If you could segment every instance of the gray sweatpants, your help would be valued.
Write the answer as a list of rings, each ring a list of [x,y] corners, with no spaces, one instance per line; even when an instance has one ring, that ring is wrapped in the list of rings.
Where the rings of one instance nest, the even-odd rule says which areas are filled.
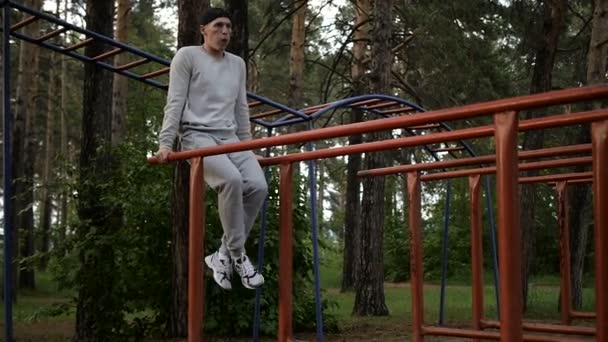
[[[219,251],[226,255],[230,255],[234,258],[240,257],[245,251],[245,243],[263,203],[268,191],[264,174],[253,152],[249,151],[232,153],[205,157],[203,161],[204,179],[208,185],[218,193],[218,205],[219,215],[223,229],[222,243]],[[235,136],[225,139],[216,137],[199,131],[187,130],[182,136],[182,149],[187,150],[238,142],[240,140]]]

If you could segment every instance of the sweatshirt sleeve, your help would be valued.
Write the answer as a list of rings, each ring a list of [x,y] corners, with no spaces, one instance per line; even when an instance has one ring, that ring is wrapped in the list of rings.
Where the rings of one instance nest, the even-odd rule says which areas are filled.
[[[235,117],[237,125],[237,129],[236,134],[241,141],[252,140],[248,102],[247,104],[246,81],[246,67],[244,61],[241,59],[239,59],[240,73],[240,78],[239,93],[235,105]]]
[[[180,49],[175,55],[171,62],[169,78],[169,83],[166,106],[164,108],[164,117],[162,127],[159,136],[159,147],[164,148],[172,149],[174,141],[178,132],[182,115],[185,105],[188,92],[189,82],[191,75],[191,62],[185,49]]]

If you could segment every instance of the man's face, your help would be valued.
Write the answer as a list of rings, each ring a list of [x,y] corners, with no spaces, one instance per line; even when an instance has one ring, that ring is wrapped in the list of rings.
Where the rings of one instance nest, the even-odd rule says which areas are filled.
[[[223,17],[219,17],[205,25],[201,27],[201,33],[203,34],[205,43],[211,48],[218,51],[224,51],[229,43],[232,31],[232,27],[230,19]]]

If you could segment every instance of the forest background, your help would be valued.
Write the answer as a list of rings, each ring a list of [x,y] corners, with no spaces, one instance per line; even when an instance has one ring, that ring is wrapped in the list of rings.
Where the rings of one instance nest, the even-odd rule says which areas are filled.
[[[207,6],[225,6],[234,16],[234,34],[230,49],[248,62],[248,90],[297,109],[361,94],[380,93],[401,97],[431,110],[606,81],[608,0],[427,1],[306,1],[236,0],[214,1],[178,0],[59,1],[24,0],[25,6],[44,10],[81,26],[117,39],[169,60],[179,46],[199,44],[198,19]],[[13,265],[20,296],[35,292],[41,279],[47,279],[69,299],[38,312],[38,316],[67,315],[75,320],[75,335],[80,339],[156,336],[179,337],[186,333],[187,164],[153,167],[144,162],[156,149],[166,93],[20,41],[13,41],[10,61],[13,73],[14,124],[12,135],[15,195],[13,209],[16,259]],[[396,177],[357,180],[356,170],[374,167],[432,160],[422,149],[406,149],[395,152],[352,156],[319,161],[316,167],[321,258],[342,293],[353,293],[352,314],[358,316],[388,315],[383,284],[408,281],[409,271],[406,201],[403,195],[404,179]],[[551,187],[527,185],[521,187],[521,206],[524,303],[528,303],[531,279],[555,276],[559,270],[555,195]],[[296,178],[295,213],[295,328],[303,331],[314,326],[311,223],[306,164],[301,164]],[[578,185],[570,188],[573,285],[574,308],[583,306],[583,290],[592,278],[592,223],[590,186]],[[470,248],[468,206],[465,180],[452,180],[449,240],[448,279],[466,284],[470,278]],[[207,285],[206,330],[216,334],[246,334],[251,330],[253,294],[242,290],[229,295]],[[437,182],[424,185],[424,269],[427,282],[437,282],[441,276],[442,236],[447,191],[444,183]],[[264,274],[268,277],[262,303],[262,333],[273,335],[276,330],[278,242],[276,170],[271,170]],[[583,127],[524,133],[520,137],[522,150],[589,142],[589,130]],[[316,128],[375,119],[371,114],[341,110],[315,121]],[[317,149],[406,135],[406,131],[395,131],[316,142]],[[213,251],[221,233],[213,196],[208,196],[207,252]],[[336,305],[329,295],[324,302],[328,330],[340,325],[331,309]],[[478,155],[494,153],[492,140],[468,141]],[[33,36],[56,29],[41,20],[22,29]],[[62,34],[52,40],[58,44],[76,44],[85,36]],[[82,50],[91,57],[108,49],[94,42]],[[248,245],[250,256],[258,250],[257,226]],[[485,119],[449,123],[456,128],[482,124]],[[272,155],[304,149],[303,145],[271,150]],[[485,269],[492,270],[492,255],[486,242]],[[118,55],[113,63],[131,63],[130,57]],[[253,126],[255,137],[265,136],[265,129]],[[521,117],[541,117],[545,112],[526,112]],[[489,227],[488,209],[484,208],[484,227]],[[444,159],[464,155],[441,153]],[[294,126],[275,134],[300,130]],[[154,71],[145,64],[138,72]],[[483,241],[491,241],[486,228]]]

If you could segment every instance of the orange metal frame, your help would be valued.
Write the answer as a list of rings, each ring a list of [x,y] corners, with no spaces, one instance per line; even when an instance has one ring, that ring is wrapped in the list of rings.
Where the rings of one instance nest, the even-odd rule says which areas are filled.
[[[260,160],[262,165],[280,165],[280,209],[279,322],[278,341],[292,341],[292,271],[293,267],[292,214],[292,164],[295,162],[459,140],[494,136],[496,144],[496,155],[430,164],[415,166],[405,166],[400,170],[382,171],[386,174],[406,172],[409,203],[409,230],[411,235],[412,327],[413,341],[422,341],[425,335],[438,335],[494,339],[504,342],[531,341],[570,341],[552,336],[524,334],[524,330],[551,333],[573,333],[594,336],[598,342],[608,342],[608,324],[599,324],[608,320],[608,247],[608,177],[599,175],[608,175],[608,109],[603,109],[585,112],[554,115],[547,117],[518,121],[518,111],[608,97],[608,85],[597,85],[525,96],[411,115],[320,129],[189,151],[171,153],[167,159],[173,161],[190,159],[192,163],[191,175],[189,281],[189,301],[188,342],[202,342],[203,284],[202,261],[204,229],[204,190],[202,173],[204,157],[232,152],[293,144],[385,130],[434,124],[441,122],[490,115],[494,115],[494,125],[484,126],[403,138],[287,155]],[[495,167],[453,172],[469,177],[471,196],[473,289],[474,293],[479,292],[481,285],[481,219],[479,199],[479,174],[496,172],[499,254],[508,256],[499,259],[500,281],[500,322],[483,321],[483,298],[473,295],[474,322],[472,330],[425,326],[423,314],[423,280],[420,182],[442,174],[421,175],[419,171],[453,166],[476,165],[495,162]],[[518,182],[557,182],[558,186],[574,179],[579,182],[592,180],[594,192],[595,234],[596,313],[569,312],[569,317],[596,317],[596,329],[523,323],[522,315],[521,255],[512,252],[520,250],[520,238]],[[517,132],[566,126],[577,124],[592,124],[592,144],[537,151],[522,151],[518,157]],[[545,168],[592,163],[592,172],[573,174],[519,178],[519,169]],[[591,157],[518,164],[518,159],[587,152],[591,149]],[[499,328],[499,331],[483,331],[482,328]],[[454,173],[444,172],[442,177],[453,177]],[[379,170],[368,170],[366,175],[374,175]],[[155,164],[156,160],[152,158],[148,162]]]

